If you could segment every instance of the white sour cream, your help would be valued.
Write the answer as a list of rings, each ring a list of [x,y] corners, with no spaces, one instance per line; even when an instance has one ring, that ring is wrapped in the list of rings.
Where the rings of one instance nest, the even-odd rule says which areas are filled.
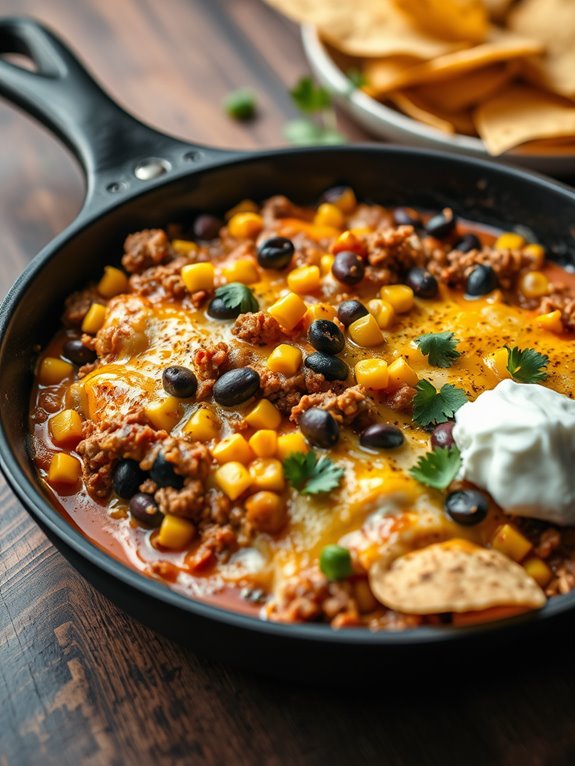
[[[459,476],[486,490],[507,513],[544,520],[561,525],[575,525],[575,401],[546,387],[535,384],[521,384],[505,379],[493,389],[480,394],[475,401],[467,403],[458,410],[455,416],[454,439],[461,452],[462,466]]]

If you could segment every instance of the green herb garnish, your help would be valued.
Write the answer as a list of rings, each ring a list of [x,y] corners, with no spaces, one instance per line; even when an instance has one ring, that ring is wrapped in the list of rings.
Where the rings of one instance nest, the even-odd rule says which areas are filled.
[[[430,383],[426,380],[420,380],[416,387],[416,392],[413,402],[413,418],[417,424],[423,427],[432,424],[436,424],[444,422],[451,418],[460,407],[468,401],[467,396],[463,390],[451,384],[445,384],[439,391]]]
[[[442,368],[448,368],[462,355],[456,348],[458,342],[455,338],[454,333],[448,331],[439,333],[428,333],[417,338],[416,343],[423,354],[428,357],[428,360],[431,365]]]
[[[284,135],[287,140],[296,145],[325,144],[336,144],[343,143],[347,140],[337,129],[336,118],[329,92],[324,88],[316,84],[311,77],[307,76],[301,78],[290,92],[292,98],[298,110],[306,116],[288,122],[284,128]]]
[[[316,84],[310,76],[303,76],[296,84],[292,90],[290,90],[290,95],[298,109],[303,112],[316,113],[321,111],[331,106],[331,98],[329,92],[321,86]]]
[[[258,302],[250,288],[243,284],[237,282],[233,282],[220,287],[215,290],[215,296],[221,299],[227,309],[233,309],[239,308],[241,313],[251,313],[259,310],[259,306]]]
[[[461,458],[459,449],[454,446],[449,447],[442,447],[436,448],[420,457],[415,466],[410,470],[410,474],[421,483],[439,490],[444,489],[454,480],[461,466]]]
[[[361,88],[367,84],[367,80],[363,72],[357,68],[353,67],[346,70],[346,75],[348,79],[353,90]]]
[[[246,88],[242,88],[228,94],[224,101],[224,108],[228,115],[234,119],[241,121],[246,121],[251,119],[255,116],[256,110],[256,103],[254,93]]]
[[[515,381],[523,383],[538,383],[546,379],[548,375],[544,368],[549,364],[549,357],[531,348],[521,349],[516,346],[512,348],[505,346],[508,352],[508,358],[507,369]]]
[[[329,492],[338,486],[345,471],[326,457],[317,458],[315,452],[311,451],[307,453],[299,452],[291,453],[283,462],[284,473],[290,484],[301,494],[317,494]]]

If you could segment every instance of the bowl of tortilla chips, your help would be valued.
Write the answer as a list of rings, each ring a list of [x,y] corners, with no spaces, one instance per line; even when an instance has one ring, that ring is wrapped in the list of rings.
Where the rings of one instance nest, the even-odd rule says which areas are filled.
[[[540,171],[563,176],[575,173],[575,0],[356,0],[352,5],[336,0],[268,0],[272,6],[302,24],[303,44],[316,79],[330,91],[338,103],[375,136],[401,143],[442,149],[519,164]]]

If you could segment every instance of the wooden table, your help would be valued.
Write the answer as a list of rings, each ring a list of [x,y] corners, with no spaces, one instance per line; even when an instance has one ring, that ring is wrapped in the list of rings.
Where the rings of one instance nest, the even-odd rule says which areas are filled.
[[[406,667],[404,684],[395,681],[368,692],[306,688],[264,680],[202,659],[155,634],[130,619],[87,585],[53,548],[1,481],[0,571],[0,766],[116,764],[368,764],[550,764],[575,764],[575,670],[571,661],[532,664],[514,648],[478,675],[471,656],[468,670],[457,680],[446,666],[431,683],[417,684]],[[0,13],[35,15],[62,32],[119,102],[148,122],[175,134],[227,148],[282,144],[282,124],[295,114],[286,91],[306,69],[297,29],[256,0],[49,0],[1,0]],[[0,102],[0,288],[3,294],[30,258],[74,217],[82,200],[82,175],[64,149],[32,121]],[[260,118],[248,127],[229,120],[219,106],[226,92],[248,84],[259,94]],[[365,138],[343,119],[339,125],[353,138]]]

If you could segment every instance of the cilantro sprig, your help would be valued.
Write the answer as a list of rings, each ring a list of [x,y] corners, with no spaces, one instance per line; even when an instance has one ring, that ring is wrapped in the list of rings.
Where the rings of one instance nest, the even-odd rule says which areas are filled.
[[[445,489],[455,478],[461,466],[461,457],[459,449],[455,446],[443,447],[436,448],[420,457],[418,461],[410,471],[410,473],[415,479],[421,483],[439,490]]]
[[[221,299],[227,309],[233,309],[239,308],[241,313],[255,312],[259,310],[259,306],[258,302],[250,288],[243,284],[236,282],[232,282],[217,288],[215,292],[215,296]]]
[[[344,474],[344,470],[335,464],[327,457],[318,458],[314,452],[311,451],[307,453],[295,452],[287,456],[283,462],[284,473],[290,484],[301,494],[317,494],[329,492],[338,486]]]
[[[343,143],[347,140],[337,129],[336,117],[333,109],[331,96],[327,90],[321,86],[316,84],[310,76],[301,77],[290,93],[295,105],[304,116],[290,121],[284,126],[284,135],[287,140],[296,145],[325,144],[338,144]]]
[[[428,357],[428,360],[431,365],[442,368],[446,368],[451,367],[461,354],[456,348],[458,342],[453,332],[446,331],[438,333],[428,333],[420,336],[416,341],[419,348],[424,355]]]
[[[420,380],[416,387],[416,392],[413,402],[413,420],[423,427],[444,422],[451,418],[460,407],[468,401],[467,396],[463,390],[451,384],[446,384],[439,390],[426,380]]]
[[[549,356],[537,352],[534,348],[521,349],[516,346],[512,348],[505,346],[508,352],[508,358],[507,369],[515,381],[522,383],[539,383],[546,379],[548,375],[544,368],[549,364]]]

